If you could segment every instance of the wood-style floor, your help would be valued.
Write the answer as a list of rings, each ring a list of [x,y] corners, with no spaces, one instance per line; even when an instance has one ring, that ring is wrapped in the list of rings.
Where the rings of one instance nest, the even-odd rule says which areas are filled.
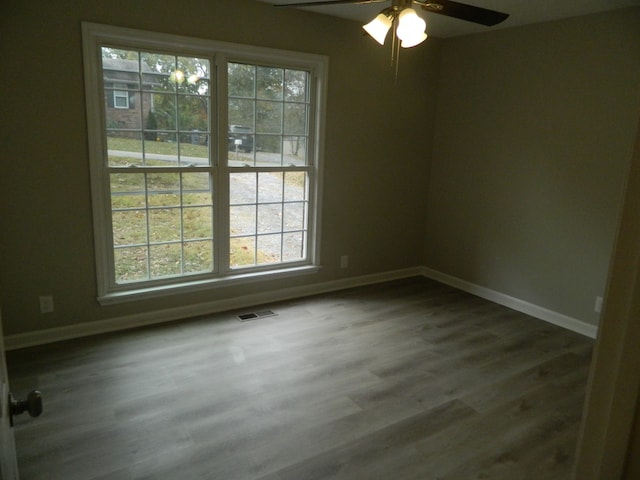
[[[161,480],[165,479],[268,480],[365,479],[369,480],[566,479],[570,477],[592,349],[592,340],[424,278],[415,278],[264,306],[278,315],[239,323],[236,312],[9,352],[9,370],[14,392],[23,395],[34,387],[42,390],[46,409],[40,418],[19,417],[15,430],[22,480]]]

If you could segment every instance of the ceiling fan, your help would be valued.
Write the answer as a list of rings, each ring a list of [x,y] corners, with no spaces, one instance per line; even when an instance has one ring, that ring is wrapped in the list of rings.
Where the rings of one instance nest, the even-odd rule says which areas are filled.
[[[392,0],[392,5],[384,9],[370,22],[363,26],[366,32],[383,46],[388,32],[394,24],[393,39],[398,39],[401,47],[408,48],[420,44],[427,38],[425,21],[417,15],[416,11],[412,8],[414,4],[423,10],[487,26],[493,26],[505,20],[509,15],[504,13],[450,0]],[[389,0],[329,0],[325,1],[302,2],[273,5],[277,7],[297,7],[331,5],[348,4],[366,4],[381,3]]]

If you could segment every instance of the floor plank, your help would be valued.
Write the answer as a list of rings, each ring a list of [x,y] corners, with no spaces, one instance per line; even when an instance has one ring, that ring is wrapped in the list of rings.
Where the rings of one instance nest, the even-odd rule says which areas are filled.
[[[8,361],[13,390],[19,396],[36,387],[44,393],[45,413],[37,419],[19,416],[15,429],[22,480],[48,480],[239,479],[243,480],[360,479],[537,479],[561,480],[569,478],[582,409],[593,341],[584,337],[430,280],[413,278],[264,306],[278,315],[240,323],[233,312],[9,352]]]

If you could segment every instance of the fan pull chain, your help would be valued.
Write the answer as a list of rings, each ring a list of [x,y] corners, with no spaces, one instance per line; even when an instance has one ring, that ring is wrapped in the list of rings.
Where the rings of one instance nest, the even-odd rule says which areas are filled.
[[[399,67],[400,45],[400,42],[396,42],[396,48],[395,67],[395,83],[397,83],[397,82]]]
[[[391,57],[391,66],[395,66],[395,74],[394,83],[397,83],[398,74],[399,66],[400,44],[399,40],[396,33],[397,27],[397,17],[393,20],[392,30],[392,34]]]
[[[390,66],[393,66],[395,58],[396,48],[397,39],[395,31],[395,18],[394,21],[392,25],[392,38],[391,51]]]

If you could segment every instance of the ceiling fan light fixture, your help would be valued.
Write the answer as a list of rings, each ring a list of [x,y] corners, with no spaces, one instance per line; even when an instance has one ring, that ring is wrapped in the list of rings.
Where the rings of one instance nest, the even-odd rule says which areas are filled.
[[[401,43],[401,47],[404,48],[410,48],[415,46],[423,42],[427,38],[427,34],[423,32],[420,34],[415,36],[410,39],[402,40]]]
[[[385,40],[388,32],[392,25],[393,21],[392,17],[389,16],[384,13],[379,13],[373,20],[367,24],[363,26],[364,30],[381,45],[384,45]]]
[[[427,37],[425,31],[426,27],[426,23],[422,18],[418,16],[415,10],[411,8],[406,8],[399,13],[398,20],[398,26],[396,30],[396,35],[401,41],[401,46],[407,48],[415,46],[423,42]]]

